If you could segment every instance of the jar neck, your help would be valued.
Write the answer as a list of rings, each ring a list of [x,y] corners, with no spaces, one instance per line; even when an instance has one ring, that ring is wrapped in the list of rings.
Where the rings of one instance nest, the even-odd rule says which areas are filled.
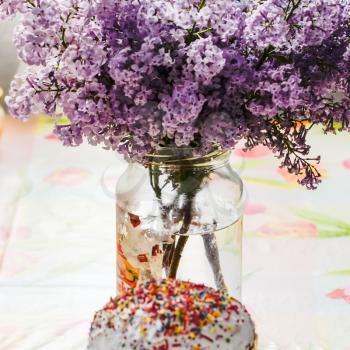
[[[231,152],[228,150],[216,150],[204,155],[202,154],[200,149],[196,148],[174,147],[169,148],[165,147],[156,151],[155,153],[148,155],[148,160],[146,164],[148,167],[157,168],[172,168],[176,167],[183,168],[208,168],[213,169],[221,167],[228,163]]]

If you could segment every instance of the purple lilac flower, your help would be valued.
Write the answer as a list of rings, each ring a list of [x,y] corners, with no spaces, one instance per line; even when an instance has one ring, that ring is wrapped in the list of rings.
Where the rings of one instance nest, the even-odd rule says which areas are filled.
[[[280,48],[287,45],[288,36],[290,28],[288,23],[285,18],[284,6],[287,1],[281,0],[267,0],[255,6],[252,12],[247,16],[244,34],[245,37],[249,46],[256,46],[258,49],[263,50],[271,45],[277,48]]]
[[[178,146],[186,146],[190,144],[198,130],[195,123],[202,109],[206,99],[198,92],[198,85],[187,80],[183,83],[180,83],[175,85],[171,96],[167,95],[164,96],[159,105],[160,108],[164,113],[162,125],[167,137],[175,140],[175,144]]]
[[[32,7],[30,3],[26,3],[25,1],[21,0],[0,0],[0,19],[5,19],[3,18],[11,17],[17,13],[22,12],[20,13],[24,13],[28,8]],[[34,3],[32,4],[36,4],[36,2]]]
[[[57,124],[55,131],[65,145],[76,146],[85,141],[123,154],[129,159],[144,161],[146,154],[162,146],[195,146],[207,152],[216,147],[233,148],[239,140],[245,140],[247,150],[261,143],[271,149],[291,173],[305,173],[302,183],[312,189],[319,181],[319,174],[309,158],[310,146],[305,142],[309,127],[320,123],[325,131],[350,130],[350,7],[347,1],[335,0],[210,0],[64,0],[58,1],[40,0],[0,0],[0,19],[17,15],[21,18],[14,37],[19,56],[29,67],[27,72],[15,78],[9,95],[6,100],[13,115],[25,120],[40,110],[56,118],[65,115],[71,123],[65,125]]]

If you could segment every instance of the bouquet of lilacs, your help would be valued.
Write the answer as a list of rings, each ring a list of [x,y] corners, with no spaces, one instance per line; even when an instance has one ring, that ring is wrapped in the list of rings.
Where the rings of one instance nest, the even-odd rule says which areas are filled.
[[[216,149],[232,149],[242,139],[247,150],[259,145],[267,146],[281,161],[281,165],[291,173],[300,175],[302,185],[312,189],[320,182],[320,174],[316,167],[319,157],[310,157],[306,138],[309,130],[316,125],[321,125],[326,133],[350,129],[350,3],[346,0],[63,0],[0,0],[0,19],[19,14],[21,19],[14,36],[19,56],[28,66],[25,72],[15,77],[7,101],[11,114],[23,120],[40,111],[56,119],[55,132],[65,145],[77,146],[84,141],[124,154],[126,158],[147,164],[148,154],[154,154],[164,147],[182,148],[192,147],[205,155]],[[168,175],[174,187],[188,195],[179,211],[182,236],[177,246],[169,244],[163,260],[169,261],[170,276],[175,275],[190,223],[193,207],[193,199],[207,174],[191,174],[181,171]],[[151,173],[151,184],[160,202],[162,196],[157,173]],[[215,241],[208,242],[208,255],[216,257]],[[197,177],[189,189],[184,186],[187,175]],[[171,206],[163,207],[164,217]]]
[[[19,56],[29,67],[27,71],[14,79],[7,102],[12,114],[23,120],[41,110],[56,119],[66,115],[70,122],[65,125],[56,124],[55,131],[65,145],[78,146],[85,138],[92,144],[102,144],[104,148],[120,152],[130,158],[143,161],[146,155],[163,146],[199,146],[204,153],[215,147],[226,149],[233,148],[239,140],[244,139],[247,150],[259,144],[267,146],[282,160],[282,166],[292,173],[304,175],[301,183],[313,189],[318,182],[320,175],[312,162],[308,155],[310,147],[306,142],[307,131],[316,124],[322,125],[325,131],[349,130],[350,24],[350,5],[347,1],[333,0],[141,0],[0,0],[0,18],[21,14],[21,20],[14,36]]]

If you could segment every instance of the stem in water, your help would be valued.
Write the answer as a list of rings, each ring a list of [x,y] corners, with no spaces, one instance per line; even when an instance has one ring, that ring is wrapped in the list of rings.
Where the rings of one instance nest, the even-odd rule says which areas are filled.
[[[189,237],[187,234],[191,224],[192,218],[192,213],[194,198],[194,194],[189,194],[184,208],[184,214],[183,223],[181,228],[179,232],[179,238],[175,248],[168,275],[169,278],[176,278],[177,272],[182,255],[184,249]]]
[[[202,235],[204,245],[207,257],[212,269],[214,276],[216,287],[223,292],[227,293],[227,289],[221,267],[219,253],[216,238],[214,233],[210,231],[210,233]]]

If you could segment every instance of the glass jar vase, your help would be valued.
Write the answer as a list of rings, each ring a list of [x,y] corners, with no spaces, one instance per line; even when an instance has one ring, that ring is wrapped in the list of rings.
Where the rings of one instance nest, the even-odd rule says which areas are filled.
[[[242,216],[244,204],[244,194],[242,181],[229,164],[230,151],[216,151],[204,156],[200,155],[197,149],[189,148],[163,148],[151,156],[146,166],[136,163],[130,163],[124,173],[119,179],[116,190],[117,206],[117,281],[119,293],[135,286],[140,282],[148,279],[165,277],[182,279],[205,284],[224,291],[239,299],[241,291],[242,251]]]

